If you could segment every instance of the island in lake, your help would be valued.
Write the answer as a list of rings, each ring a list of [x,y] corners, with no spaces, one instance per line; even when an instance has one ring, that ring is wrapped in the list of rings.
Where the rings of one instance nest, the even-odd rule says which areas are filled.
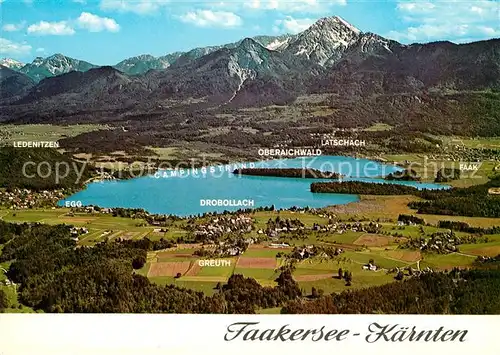
[[[296,168],[242,168],[240,169],[235,169],[232,174],[239,175],[264,176],[276,177],[293,178],[320,179],[340,179],[343,175],[339,173],[331,171],[324,171],[316,169]]]

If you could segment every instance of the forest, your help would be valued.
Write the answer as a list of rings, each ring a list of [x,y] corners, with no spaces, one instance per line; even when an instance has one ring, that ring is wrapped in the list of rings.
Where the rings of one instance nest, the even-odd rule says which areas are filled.
[[[398,222],[401,222],[405,224],[411,224],[424,225],[425,223],[425,221],[421,218],[415,216],[409,215],[400,214],[398,217]]]
[[[209,298],[202,293],[170,285],[162,286],[152,283],[145,277],[133,272],[145,264],[147,251],[158,247],[157,242],[145,241],[122,241],[104,242],[92,247],[77,247],[70,233],[70,227],[66,225],[49,226],[40,224],[17,226],[0,221],[0,228],[3,246],[0,262],[11,261],[7,274],[8,278],[19,285],[18,290],[19,302],[26,306],[47,312],[118,313],[254,313],[257,308],[277,307],[301,296],[301,290],[293,279],[290,271],[284,270],[277,279],[277,287],[264,287],[251,278],[246,278],[241,275],[233,275],[225,285],[219,285],[216,293]]]
[[[139,154],[147,146],[166,147],[185,142],[203,142],[215,145],[217,150],[221,147],[252,150],[290,141],[288,146],[297,147],[318,144],[307,133],[330,133],[331,127],[346,128],[366,128],[380,122],[393,126],[394,130],[374,132],[363,132],[358,138],[372,142],[383,151],[423,153],[438,150],[431,135],[492,136],[500,134],[500,101],[498,92],[468,92],[440,95],[426,92],[418,96],[423,102],[424,111],[415,109],[415,96],[408,93],[378,96],[344,96],[332,95],[319,104],[336,109],[334,113],[318,116],[309,114],[318,106],[311,104],[299,104],[246,113],[236,107],[225,105],[215,109],[209,109],[206,103],[196,103],[157,109],[153,102],[144,102],[147,107],[130,110],[121,107],[111,110],[103,110],[101,105],[96,109],[80,109],[76,111],[68,107],[51,108],[46,111],[35,110],[12,106],[5,112],[6,116],[18,117],[12,121],[19,123],[108,123],[115,127],[125,126],[127,130],[101,130],[59,140],[61,147],[71,152],[106,153],[125,151],[130,154]],[[274,117],[291,112],[297,120],[278,120]],[[229,128],[229,135],[225,129],[214,135],[205,133],[212,128]],[[344,152],[363,151],[368,148],[341,147]],[[325,153],[339,153],[339,147],[330,151],[325,148]],[[340,87],[339,93],[345,94],[345,88]],[[247,129],[257,130],[255,134]]]
[[[371,183],[351,181],[337,182],[320,182],[311,184],[311,191],[317,193],[339,193],[369,195],[413,195],[421,198],[425,201],[413,201],[408,204],[409,207],[417,210],[417,213],[426,214],[434,214],[460,216],[481,217],[500,217],[500,196],[489,194],[489,189],[500,187],[500,177],[496,177],[485,184],[462,188],[455,187],[448,189],[432,190],[426,189],[419,190],[415,187],[392,184]]]
[[[500,217],[500,196],[489,194],[489,188],[500,187],[500,177],[497,177],[484,184],[463,188],[453,188],[445,190],[421,190],[416,195],[427,201],[416,201],[410,202],[408,206],[413,209],[416,209],[418,213],[427,214],[437,214],[459,216],[482,217]]]
[[[282,310],[283,314],[371,314],[375,313],[392,314],[500,314],[500,259],[499,261],[486,263],[485,267],[477,264],[476,269],[466,270],[455,269],[448,273],[429,273],[384,285],[353,291],[345,291],[339,294],[325,295],[312,300],[298,300],[290,301]]]
[[[394,184],[382,183],[372,183],[353,181],[343,181],[341,182],[317,182],[311,184],[311,192],[316,193],[332,193],[349,194],[372,195],[416,195],[419,190],[414,187]]]
[[[477,261],[470,270],[453,269],[449,272],[424,273],[419,276],[403,276],[388,284],[357,290],[348,290],[338,294],[327,295],[321,290],[313,290],[312,295],[304,295],[294,279],[290,269],[284,267],[276,280],[278,286],[264,287],[255,280],[238,274],[232,275],[225,284],[217,284],[214,296],[207,296],[201,292],[180,288],[172,285],[162,286],[153,283],[135,271],[145,264],[147,251],[162,246],[156,242],[145,240],[103,242],[92,247],[77,247],[70,233],[70,227],[66,225],[49,226],[38,224],[11,224],[0,221],[0,240],[3,247],[0,262],[10,261],[7,275],[10,280],[18,284],[18,295],[20,304],[45,312],[118,313],[206,313],[253,314],[257,309],[282,307],[282,313],[326,313],[447,314],[499,314],[500,308],[500,256]],[[4,293],[0,292],[0,311],[9,305]],[[356,284],[355,278],[349,283]],[[332,278],[337,273],[332,270]]]
[[[24,188],[37,191],[41,190],[66,189],[76,189],[82,186],[84,182],[92,176],[90,171],[87,166],[72,159],[68,156],[60,153],[55,149],[41,148],[26,148],[0,147],[0,186],[8,189],[17,188]],[[25,166],[25,172],[23,170],[25,163],[31,163]]]
[[[0,289],[0,313],[2,313],[7,309],[9,305],[9,301],[6,293],[4,290]]]
[[[459,180],[461,175],[461,171],[460,169],[452,168],[442,168],[437,172],[436,177],[434,181],[438,183],[440,183],[449,182],[455,180]]]
[[[457,216],[482,217],[491,217],[495,218],[500,217],[500,197],[496,196],[465,196],[461,197],[455,196],[450,196],[446,198],[427,201],[415,201],[410,203],[409,207],[417,210],[418,213],[429,214],[439,214]]]
[[[412,169],[404,169],[404,170],[391,173],[386,176],[385,179],[390,181],[394,180],[407,181],[420,181],[421,179],[418,175],[416,171]]]
[[[500,226],[494,226],[489,228],[473,227],[467,223],[458,221],[448,221],[442,220],[438,222],[438,228],[446,228],[451,230],[473,234],[496,234],[500,233]]]

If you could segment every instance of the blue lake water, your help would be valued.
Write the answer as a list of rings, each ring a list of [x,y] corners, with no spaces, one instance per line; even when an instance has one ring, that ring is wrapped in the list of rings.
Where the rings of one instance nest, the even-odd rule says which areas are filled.
[[[215,166],[206,169],[162,170],[153,175],[126,180],[96,182],[89,184],[85,190],[79,192],[60,202],[61,207],[67,201],[81,201],[83,205],[96,205],[103,207],[143,208],[151,213],[162,214],[173,214],[181,216],[193,215],[213,211],[236,210],[243,207],[213,206],[201,206],[200,200],[213,199],[244,200],[253,200],[256,207],[273,205],[277,208],[302,207],[321,207],[355,202],[359,200],[358,195],[342,194],[328,194],[322,193],[314,194],[310,192],[310,183],[317,181],[333,181],[325,179],[311,179],[245,176],[238,176],[231,173],[235,168],[246,167],[290,168],[311,168],[323,171],[334,171],[345,175],[344,180],[351,180],[384,183],[394,183],[430,189],[442,189],[448,186],[437,184],[410,182],[388,182],[376,177],[384,176],[401,168],[368,160],[337,156],[320,156],[313,157],[264,161]]]

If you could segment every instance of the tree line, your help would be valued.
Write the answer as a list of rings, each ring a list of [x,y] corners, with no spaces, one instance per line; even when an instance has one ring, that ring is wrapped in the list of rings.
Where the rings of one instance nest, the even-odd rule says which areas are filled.
[[[427,273],[417,277],[412,277],[405,280],[354,291],[349,290],[338,294],[326,295],[311,301],[302,299],[290,301],[281,311],[285,314],[371,314],[377,313],[390,314],[500,314],[500,299],[498,295],[500,291],[500,262],[498,258],[497,261],[486,263],[487,267],[462,271],[457,269],[447,273]]]
[[[343,175],[332,171],[322,171],[317,169],[287,168],[242,168],[233,170],[233,174],[238,175],[264,176],[281,177],[297,178],[330,179],[338,179]]]
[[[43,190],[66,189],[76,189],[81,187],[85,181],[92,176],[91,171],[82,163],[73,160],[70,156],[59,153],[56,149],[42,148],[26,148],[0,147],[0,186],[9,189],[20,188],[24,188],[37,191]],[[77,172],[83,172],[80,177]],[[59,168],[59,175],[56,169]]]
[[[140,241],[116,241],[100,243],[92,247],[78,247],[72,237],[69,226],[63,225],[52,226],[35,224],[18,229],[0,220],[3,246],[0,262],[11,261],[7,274],[10,280],[18,284],[19,302],[26,306],[47,312],[112,313],[254,313],[256,308],[280,307],[286,302],[301,296],[301,290],[293,279],[290,271],[284,270],[277,279],[277,287],[263,287],[253,279],[234,274],[225,285],[221,285],[213,296],[207,296],[203,293],[170,285],[160,286],[134,271],[142,267],[146,261],[147,251],[155,248],[156,242],[146,240]]]
[[[420,181],[421,179],[417,172],[415,170],[411,169],[404,169],[404,170],[391,173],[386,176],[385,179],[390,181],[394,180],[399,181]]]
[[[9,306],[9,302],[7,294],[3,289],[0,289],[0,313],[3,313]]]
[[[421,198],[425,201],[413,201],[408,204],[408,208],[417,209],[417,213],[426,214],[433,214],[478,217],[500,217],[500,196],[490,194],[488,189],[500,187],[500,177],[497,177],[484,184],[463,188],[454,187],[449,189],[418,189],[414,187],[394,184],[373,183],[352,181],[334,182],[320,182],[311,184],[311,191],[317,193],[338,193],[372,195],[413,195]]]
[[[417,210],[418,213],[427,214],[438,214],[460,216],[483,217],[500,217],[500,196],[489,194],[489,188],[500,188],[500,177],[497,177],[484,184],[463,188],[455,188],[439,190],[422,190],[416,195],[427,201],[414,201],[409,203],[409,207]]]
[[[419,190],[416,187],[395,184],[383,183],[371,183],[355,181],[344,181],[340,182],[316,182],[311,184],[310,188],[312,193],[332,193],[349,194],[372,195],[413,195],[417,194]]]
[[[478,227],[474,227],[465,222],[441,220],[437,222],[439,228],[445,228],[450,229],[456,231],[474,234],[500,234],[500,226],[495,226],[487,228]]]
[[[434,181],[438,183],[449,182],[455,180],[459,180],[461,176],[461,171],[460,169],[452,168],[442,168],[437,172],[436,177]]]
[[[413,224],[424,225],[425,223],[424,219],[411,215],[400,214],[398,217],[398,222],[401,222],[407,224]]]

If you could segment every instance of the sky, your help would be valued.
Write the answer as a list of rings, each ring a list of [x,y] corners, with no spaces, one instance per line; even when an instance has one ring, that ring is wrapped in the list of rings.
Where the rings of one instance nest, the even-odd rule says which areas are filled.
[[[444,40],[461,43],[500,37],[500,0],[0,0],[0,57],[12,58],[26,63],[38,56],[46,57],[58,53],[90,62],[97,65],[113,65],[124,59],[141,54],[162,55],[178,51],[185,51],[198,47],[230,43],[246,37],[302,32],[319,18],[338,15],[364,32],[373,32],[406,44]]]

